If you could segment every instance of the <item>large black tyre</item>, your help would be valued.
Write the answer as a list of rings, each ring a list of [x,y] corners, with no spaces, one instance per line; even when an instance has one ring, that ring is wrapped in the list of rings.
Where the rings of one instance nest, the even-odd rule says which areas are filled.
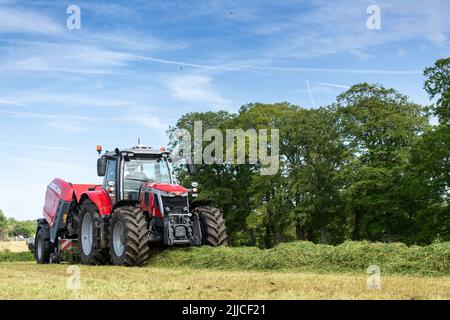
[[[35,242],[35,250],[34,254],[36,262],[39,264],[46,264],[50,263],[50,256],[52,248],[51,245],[50,240],[45,238],[45,234],[43,229],[40,227],[36,235]]]
[[[114,265],[127,266],[141,266],[147,261],[149,252],[148,239],[148,229],[146,217],[140,209],[140,208],[132,206],[117,207],[113,212],[109,232],[110,236],[110,240],[109,244],[112,261]]]
[[[108,248],[104,249],[101,248],[99,239],[101,222],[101,218],[97,206],[89,200],[85,200],[81,206],[78,228],[78,239],[81,263],[87,265],[102,265],[107,264],[110,260]]]
[[[227,244],[227,235],[226,230],[225,221],[223,217],[223,213],[218,209],[213,207],[207,206],[199,206],[193,210],[199,215],[201,224],[202,234],[202,243],[205,245],[215,246],[214,247],[225,245]]]

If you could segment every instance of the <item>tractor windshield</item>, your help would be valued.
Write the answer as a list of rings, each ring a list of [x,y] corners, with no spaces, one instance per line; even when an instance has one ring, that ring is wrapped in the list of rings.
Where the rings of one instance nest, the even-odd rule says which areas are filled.
[[[158,183],[171,183],[171,179],[169,166],[166,160],[161,158],[159,159],[153,159],[136,158],[132,159],[128,159],[124,161],[124,171],[123,175],[124,187],[124,193],[125,199],[130,199],[137,200],[140,186],[145,182]]]

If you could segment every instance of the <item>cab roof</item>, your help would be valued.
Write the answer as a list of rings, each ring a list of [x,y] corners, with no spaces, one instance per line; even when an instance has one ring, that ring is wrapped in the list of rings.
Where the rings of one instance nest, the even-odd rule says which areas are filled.
[[[164,154],[170,155],[169,154],[171,153],[162,148],[163,149],[154,149],[150,147],[140,144],[133,147],[120,150],[117,147],[115,151],[106,151],[105,155],[108,156],[117,156],[117,150],[120,154],[127,153],[132,153],[136,155],[160,156]]]

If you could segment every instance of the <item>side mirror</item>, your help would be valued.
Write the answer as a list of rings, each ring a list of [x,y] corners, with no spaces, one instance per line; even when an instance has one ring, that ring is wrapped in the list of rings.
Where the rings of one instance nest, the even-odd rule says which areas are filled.
[[[195,165],[191,162],[192,163],[188,163],[186,164],[188,172],[190,176],[194,176],[196,173],[196,169]]]
[[[97,159],[97,173],[99,177],[101,177],[105,176],[106,172],[107,161],[106,158],[102,158],[104,157]]]

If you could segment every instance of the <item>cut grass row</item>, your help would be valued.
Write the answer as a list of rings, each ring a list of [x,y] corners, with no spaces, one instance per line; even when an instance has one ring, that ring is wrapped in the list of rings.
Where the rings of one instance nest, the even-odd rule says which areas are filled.
[[[253,247],[225,247],[221,248],[201,247],[177,248],[158,251],[153,251],[150,261],[152,266],[171,266],[176,267],[187,266],[197,268],[204,268],[224,270],[282,270],[312,272],[365,272],[370,265],[377,265],[383,274],[446,275],[450,275],[450,242],[437,243],[427,246],[408,246],[398,243],[372,243],[364,242],[348,242],[335,246],[315,244],[308,242],[295,242],[282,244],[272,249],[260,249]]]
[[[218,248],[204,247],[197,247],[162,249],[153,249],[148,264],[153,267],[171,267],[175,268],[184,267],[203,269],[224,270],[294,271],[322,273],[329,272],[365,272],[370,265],[377,265],[383,274],[443,275],[450,275],[450,242],[437,243],[427,246],[408,246],[398,243],[372,243],[364,242],[348,242],[335,246],[315,244],[308,242],[295,242],[283,244],[271,249],[260,249],[253,247],[222,247]],[[33,261],[32,255],[26,252],[18,253],[0,253],[0,262],[27,261]]]

